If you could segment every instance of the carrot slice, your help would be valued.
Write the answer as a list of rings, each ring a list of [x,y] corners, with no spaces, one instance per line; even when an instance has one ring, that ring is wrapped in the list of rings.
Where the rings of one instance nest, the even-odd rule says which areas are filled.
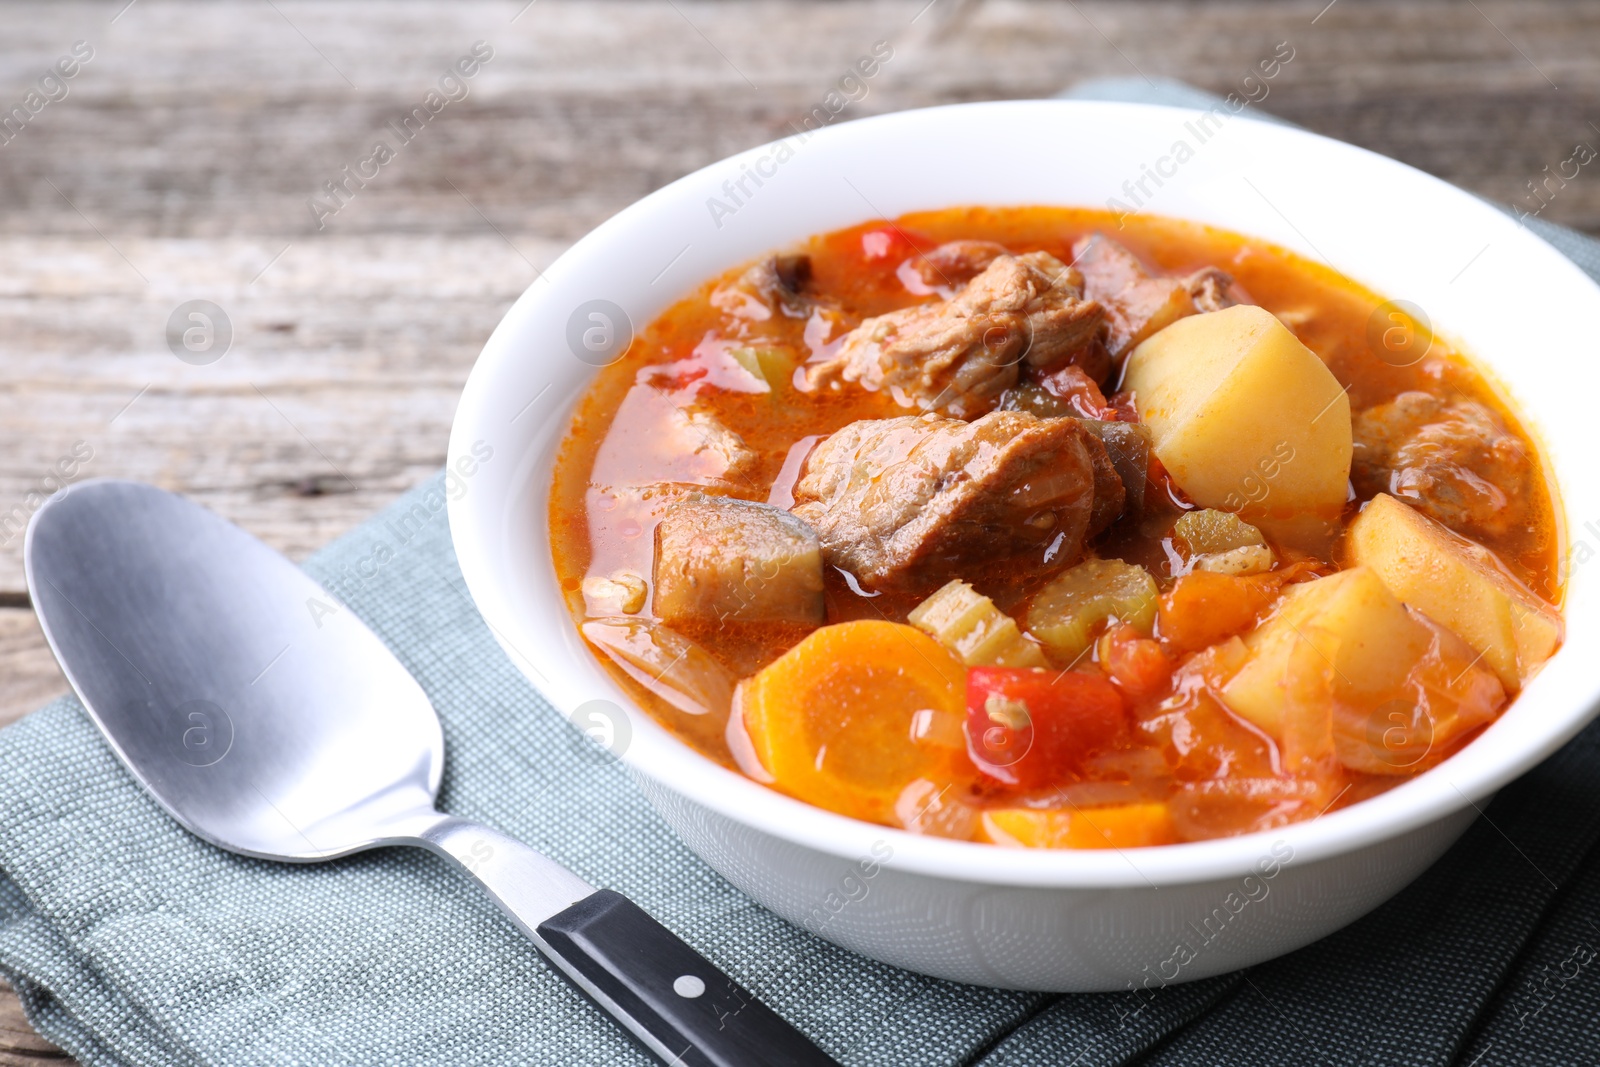
[[[973,775],[958,728],[964,711],[965,667],[940,643],[913,627],[879,620],[860,620],[819,628],[740,687],[737,702],[754,751],[779,788],[804,801],[839,813],[875,822],[892,822],[895,802],[904,789],[919,778],[944,783]]]
[[[1011,847],[1100,849],[1138,847],[1176,843],[1178,837],[1166,804],[1161,801],[1059,810],[1047,810],[1019,808],[990,810],[984,813],[980,822],[980,840]]]

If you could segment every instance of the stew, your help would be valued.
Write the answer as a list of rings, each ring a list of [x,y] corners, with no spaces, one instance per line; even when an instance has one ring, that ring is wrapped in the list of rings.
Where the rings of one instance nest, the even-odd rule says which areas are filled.
[[[1561,642],[1557,507],[1537,446],[1491,381],[1405,305],[1392,304],[1323,266],[1255,239],[1175,220],[1044,208],[952,208],[829,233],[709,281],[642,330],[621,359],[602,369],[575,414],[556,466],[549,520],[554,560],[573,618],[601,661],[652,716],[703,754],[815,806],[912,831],[1011,847],[1123,848],[1221,837],[1307,819],[1374,795],[1445,760],[1496,718]]]

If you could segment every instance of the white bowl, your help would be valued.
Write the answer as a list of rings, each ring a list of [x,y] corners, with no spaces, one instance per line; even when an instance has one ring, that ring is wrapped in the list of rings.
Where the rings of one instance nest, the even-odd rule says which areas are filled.
[[[1123,851],[1024,851],[924,837],[848,819],[793,800],[706,760],[636,709],[581,640],[559,594],[545,526],[551,466],[574,404],[595,373],[568,345],[569,321],[581,304],[601,298],[621,306],[639,328],[706,279],[782,245],[873,218],[960,205],[1104,205],[1152,166],[1168,173],[1159,189],[1147,179],[1146,209],[1257,236],[1326,262],[1389,298],[1412,300],[1494,371],[1547,450],[1581,562],[1599,549],[1600,479],[1590,457],[1600,292],[1576,267],[1506,216],[1458,189],[1394,161],[1310,133],[1234,118],[1210,121],[1200,144],[1198,113],[1144,105],[1041,101],[974,104],[900,113],[825,128],[803,142],[759,147],[691,174],[634,204],[583,238],[526,291],[491,336],[464,390],[449,444],[453,463],[482,441],[494,451],[448,508],[455,545],[470,592],[506,651],[564,715],[597,698],[629,708],[624,758],[659,811],[701,857],[764,906],[836,943],[882,961],[952,980],[1036,990],[1097,991],[1192,980],[1273,958],[1328,934],[1377,906],[1417,876],[1460,835],[1496,790],[1557,749],[1594,715],[1600,690],[1600,603],[1596,567],[1572,566],[1566,600],[1567,643],[1495,725],[1443,765],[1367,802],[1276,831],[1190,844]],[[763,176],[736,204],[724,187],[750,169]],[[1171,155],[1179,139],[1195,150],[1180,166]]]

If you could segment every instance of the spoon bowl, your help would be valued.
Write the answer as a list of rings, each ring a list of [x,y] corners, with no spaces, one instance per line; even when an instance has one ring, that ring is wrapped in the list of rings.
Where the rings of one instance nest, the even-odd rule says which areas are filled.
[[[213,844],[252,856],[287,861],[321,860],[386,843],[385,823],[433,806],[445,759],[441,728],[426,694],[378,637],[305,573],[245,531],[180,497],[135,482],[103,480],[80,483],[42,508],[30,528],[25,552],[30,589],[46,636],[94,721],[138,780],[185,828]]]

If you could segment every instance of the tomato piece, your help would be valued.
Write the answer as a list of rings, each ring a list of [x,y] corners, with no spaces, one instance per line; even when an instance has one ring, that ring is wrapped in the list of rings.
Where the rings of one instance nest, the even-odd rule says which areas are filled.
[[[1123,699],[1115,686],[1101,674],[1028,668],[972,667],[967,676],[967,737],[969,754],[981,772],[992,779],[1025,790],[1047,786],[1074,772],[1089,754],[1120,742],[1127,734],[1127,717]]]
[[[1066,401],[1079,416],[1086,419],[1109,421],[1118,421],[1118,412],[1108,406],[1106,399],[1097,383],[1080,366],[1069,364],[1061,368],[1038,376],[1038,384],[1054,397]]]
[[[865,231],[861,236],[861,246],[863,257],[868,261],[891,261],[897,263],[918,250],[897,227],[889,226]]]
[[[1098,644],[1100,667],[1124,693],[1136,701],[1164,693],[1170,686],[1173,665],[1158,641],[1145,637],[1135,626],[1120,624],[1103,634]]]
[[[1251,628],[1279,595],[1282,581],[1272,573],[1242,577],[1207,571],[1196,571],[1181,577],[1161,599],[1158,611],[1158,636],[1180,652],[1195,651]]]
[[[1179,578],[1159,602],[1156,634],[1165,644],[1178,653],[1198,651],[1251,628],[1266,615],[1286,586],[1314,579],[1331,571],[1326,565],[1313,559],[1300,559],[1269,572],[1246,576],[1238,576],[1206,571],[1194,571]]]

